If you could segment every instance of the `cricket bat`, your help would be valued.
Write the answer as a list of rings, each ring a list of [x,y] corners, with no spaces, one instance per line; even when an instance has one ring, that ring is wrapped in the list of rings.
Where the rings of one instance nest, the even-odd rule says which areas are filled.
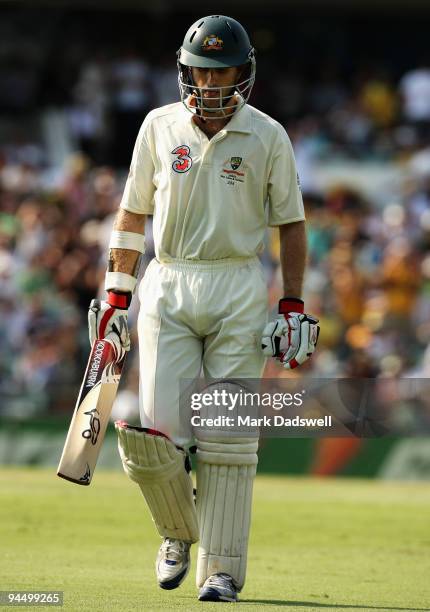
[[[106,339],[99,339],[94,342],[76,404],[64,447],[57,471],[58,476],[76,484],[87,485],[91,483],[92,478],[111,413],[112,407],[117,391],[125,359],[125,355],[120,361],[116,363],[116,353],[113,343]]]

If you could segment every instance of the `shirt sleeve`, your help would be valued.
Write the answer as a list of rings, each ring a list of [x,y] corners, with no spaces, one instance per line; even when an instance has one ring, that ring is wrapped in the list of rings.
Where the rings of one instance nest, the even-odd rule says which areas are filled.
[[[129,173],[121,201],[119,206],[128,211],[139,214],[153,214],[154,210],[154,204],[153,199],[155,188],[153,180],[155,168],[153,159],[148,141],[148,122],[146,118],[140,130],[135,144]]]
[[[274,153],[268,181],[268,226],[277,226],[293,222],[304,220],[305,216],[302,195],[292,146],[288,135],[281,126],[274,147]]]

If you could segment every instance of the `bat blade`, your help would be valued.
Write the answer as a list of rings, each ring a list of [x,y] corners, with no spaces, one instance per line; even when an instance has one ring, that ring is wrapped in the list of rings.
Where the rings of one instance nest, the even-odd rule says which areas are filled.
[[[78,397],[57,471],[58,476],[76,484],[87,485],[91,483],[92,478],[111,413],[112,407],[117,391],[124,363],[125,357],[117,364],[115,350],[111,341],[104,339],[94,341]]]

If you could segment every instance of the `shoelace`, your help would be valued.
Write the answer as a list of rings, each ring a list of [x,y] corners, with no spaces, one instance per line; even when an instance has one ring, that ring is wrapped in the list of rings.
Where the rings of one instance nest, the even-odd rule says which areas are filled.
[[[183,553],[185,549],[184,543],[179,540],[174,540],[166,537],[162,545],[162,549],[165,554],[166,560],[180,561]]]
[[[214,587],[217,588],[231,588],[232,584],[232,580],[231,577],[226,574],[218,574],[210,576],[208,580],[208,586]]]

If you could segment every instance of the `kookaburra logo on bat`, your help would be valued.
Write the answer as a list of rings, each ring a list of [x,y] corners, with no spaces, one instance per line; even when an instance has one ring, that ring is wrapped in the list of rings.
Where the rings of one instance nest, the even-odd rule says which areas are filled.
[[[90,366],[86,383],[86,387],[93,387],[97,381],[97,377],[100,366],[102,362],[103,357],[104,345],[101,341],[97,343],[93,356],[93,360]]]
[[[99,413],[97,409],[93,409],[87,412],[84,412],[84,414],[89,416],[90,418],[89,428],[82,432],[82,437],[86,439],[90,439],[92,445],[96,445],[100,430],[100,426],[101,426],[99,417]]]

